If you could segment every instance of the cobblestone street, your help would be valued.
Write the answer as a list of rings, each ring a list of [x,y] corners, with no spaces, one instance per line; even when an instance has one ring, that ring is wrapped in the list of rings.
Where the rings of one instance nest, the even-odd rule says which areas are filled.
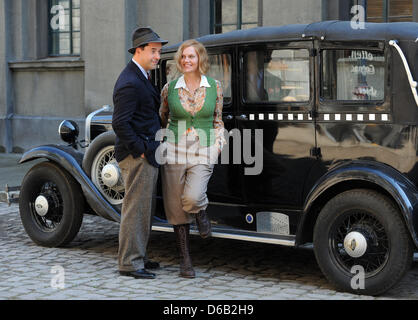
[[[118,224],[96,217],[86,215],[79,233],[75,240],[65,248],[46,248],[35,245],[26,234],[21,223],[17,205],[8,206],[0,202],[0,299],[183,299],[187,300],[200,299],[230,300],[269,299],[418,299],[418,263],[414,262],[412,268],[399,285],[380,297],[359,296],[337,292],[326,280],[319,269],[312,250],[306,249],[295,249],[263,244],[251,243],[222,239],[203,240],[195,236],[191,237],[192,256],[197,277],[193,279],[185,279],[178,277],[178,263],[174,237],[172,233],[153,232],[149,243],[149,258],[160,262],[161,268],[156,271],[157,276],[156,280],[140,280],[120,276],[117,271]],[[60,272],[64,277],[62,282],[55,281]]]

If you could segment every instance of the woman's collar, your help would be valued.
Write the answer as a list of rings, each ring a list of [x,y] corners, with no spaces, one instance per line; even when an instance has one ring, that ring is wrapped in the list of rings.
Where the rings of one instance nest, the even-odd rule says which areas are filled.
[[[182,75],[178,80],[176,84],[175,89],[184,88],[184,89],[188,89],[186,84],[185,82],[184,75]],[[201,75],[201,79],[199,87],[211,87],[211,86],[208,81],[206,76],[205,75]]]

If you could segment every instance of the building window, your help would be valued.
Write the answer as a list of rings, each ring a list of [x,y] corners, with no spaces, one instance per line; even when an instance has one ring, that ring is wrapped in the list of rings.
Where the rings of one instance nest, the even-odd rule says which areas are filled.
[[[212,23],[211,24],[212,33],[224,33],[230,31],[241,29],[248,29],[262,25],[261,24],[260,13],[262,5],[262,0],[211,0],[211,7],[212,11],[211,18]]]
[[[413,21],[413,0],[367,0],[367,22],[398,22]]]
[[[49,56],[75,56],[80,55],[80,0],[49,0]]]

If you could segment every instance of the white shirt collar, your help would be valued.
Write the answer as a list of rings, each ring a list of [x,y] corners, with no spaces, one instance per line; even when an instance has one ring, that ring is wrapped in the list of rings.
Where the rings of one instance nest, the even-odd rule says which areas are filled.
[[[147,80],[148,78],[148,74],[138,62],[133,59],[132,58],[132,62],[136,64],[141,71],[145,77]]]
[[[178,79],[178,80],[176,84],[175,89],[183,88],[187,90],[188,90],[187,86],[184,79],[184,75]],[[205,75],[201,75],[200,87],[211,87],[208,81],[206,76]]]

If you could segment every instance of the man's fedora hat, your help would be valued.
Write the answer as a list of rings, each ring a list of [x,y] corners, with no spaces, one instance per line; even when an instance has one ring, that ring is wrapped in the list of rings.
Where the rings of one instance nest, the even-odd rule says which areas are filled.
[[[137,48],[141,46],[149,43],[158,42],[162,43],[162,45],[163,45],[169,42],[160,38],[157,33],[156,33],[149,27],[140,27],[135,30],[134,31],[132,35],[132,48],[128,49],[129,53],[134,54],[136,49]]]

